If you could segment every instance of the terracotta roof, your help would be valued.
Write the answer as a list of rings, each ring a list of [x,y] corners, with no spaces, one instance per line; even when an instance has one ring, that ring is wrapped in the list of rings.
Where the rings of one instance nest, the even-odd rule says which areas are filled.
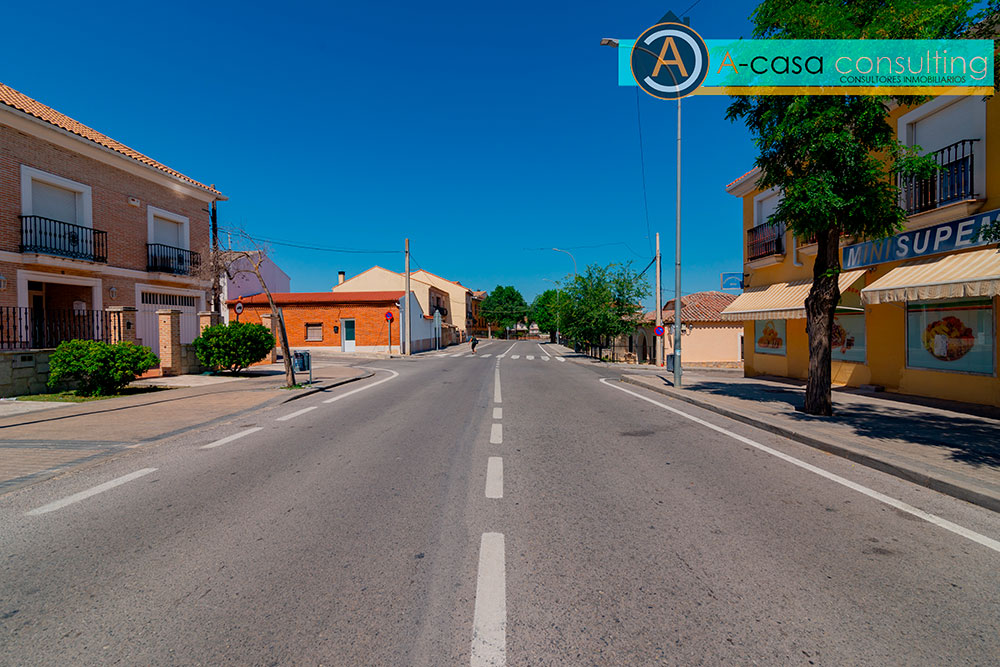
[[[722,321],[721,311],[736,299],[736,295],[717,291],[705,291],[681,297],[682,305],[681,319],[682,323],[689,322],[709,322]],[[663,316],[664,323],[674,323],[674,300],[670,299],[664,307]]]
[[[473,293],[473,297],[477,299],[485,299],[488,295],[489,294],[485,291],[474,291]]]
[[[755,167],[750,170],[739,177],[725,186],[727,189],[731,187],[742,180],[748,177],[756,171],[758,171],[758,167]]]
[[[303,304],[342,303],[364,303],[368,302],[383,303],[395,303],[404,296],[404,291],[381,291],[377,292],[319,292],[297,293],[271,293],[276,304],[294,305]],[[249,297],[244,297],[241,302],[248,305],[268,304],[266,294],[259,294]],[[226,304],[233,305],[241,299],[229,299]]]
[[[194,180],[111,138],[45,105],[0,82],[0,103],[13,108],[137,161],[211,193],[222,196],[220,192],[214,188]]]

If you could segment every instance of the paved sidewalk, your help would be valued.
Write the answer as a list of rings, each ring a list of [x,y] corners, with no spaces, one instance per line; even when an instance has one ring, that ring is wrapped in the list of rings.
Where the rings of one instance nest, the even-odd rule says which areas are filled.
[[[768,431],[826,451],[984,507],[1000,512],[1000,408],[844,388],[833,390],[835,416],[829,418],[811,416],[798,411],[804,400],[804,383],[792,383],[776,379],[736,377],[685,371],[682,390],[672,387],[672,374],[640,375],[622,374],[622,380],[698,406]]]
[[[135,445],[152,442],[272,404],[286,402],[338,384],[370,375],[370,371],[341,365],[314,365],[314,388],[291,390],[279,389],[284,382],[283,370],[278,365],[257,367],[252,370],[254,376],[237,378],[217,377],[215,382],[207,383],[198,376],[167,378],[161,384],[197,384],[168,390],[83,403],[63,403],[42,411],[4,413],[0,405],[0,493],[58,474],[72,467],[98,460]],[[148,384],[158,384],[159,377]]]

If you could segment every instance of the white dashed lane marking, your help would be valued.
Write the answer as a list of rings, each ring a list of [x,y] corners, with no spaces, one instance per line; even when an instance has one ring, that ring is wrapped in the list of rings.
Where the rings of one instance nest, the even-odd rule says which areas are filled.
[[[506,602],[505,579],[505,542],[503,533],[483,533],[481,540],[474,617],[474,623],[470,661],[471,667],[501,667],[505,666],[506,650]]]
[[[121,485],[138,478],[156,471],[158,468],[146,468],[125,475],[99,485],[29,511],[27,515],[38,515],[51,512],[93,496]]]
[[[201,447],[199,449],[210,449],[215,448],[251,434],[262,430],[262,427],[254,427],[223,438]]]
[[[493,444],[502,444],[503,440],[503,434],[502,430],[503,428],[501,423],[493,423],[491,428],[490,443]]]
[[[503,497],[503,461],[502,457],[489,457],[488,462],[485,494],[487,498],[495,499],[499,499]]]
[[[287,421],[316,409],[319,406],[313,406],[304,408],[286,415],[277,418],[277,421]]]

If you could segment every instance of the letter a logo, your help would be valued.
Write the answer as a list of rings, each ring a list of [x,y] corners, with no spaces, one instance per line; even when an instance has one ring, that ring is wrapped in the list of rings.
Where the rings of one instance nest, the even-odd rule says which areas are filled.
[[[673,37],[669,37],[664,38],[664,43],[657,60],[656,65],[652,73],[652,77],[656,79],[662,66],[676,65],[681,76],[687,78],[688,75],[687,70],[681,58]],[[672,60],[666,60],[665,58],[669,50],[672,55]]]

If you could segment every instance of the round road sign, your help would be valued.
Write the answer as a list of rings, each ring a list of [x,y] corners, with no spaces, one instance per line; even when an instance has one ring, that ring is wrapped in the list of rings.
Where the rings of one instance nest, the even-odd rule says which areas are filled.
[[[656,336],[663,336],[665,331],[663,326],[659,326],[655,327],[654,332]]]
[[[239,302],[234,306],[234,310],[237,315],[243,314],[242,313],[244,309],[243,303]]]
[[[650,27],[639,36],[632,49],[630,58],[632,73],[638,85],[645,92],[654,97],[671,100],[681,98],[691,94],[704,82],[709,69],[709,53],[704,40],[688,26],[680,23],[662,23]]]
[[[384,316],[387,321],[391,321],[393,319],[393,315],[391,311],[386,311]]]

